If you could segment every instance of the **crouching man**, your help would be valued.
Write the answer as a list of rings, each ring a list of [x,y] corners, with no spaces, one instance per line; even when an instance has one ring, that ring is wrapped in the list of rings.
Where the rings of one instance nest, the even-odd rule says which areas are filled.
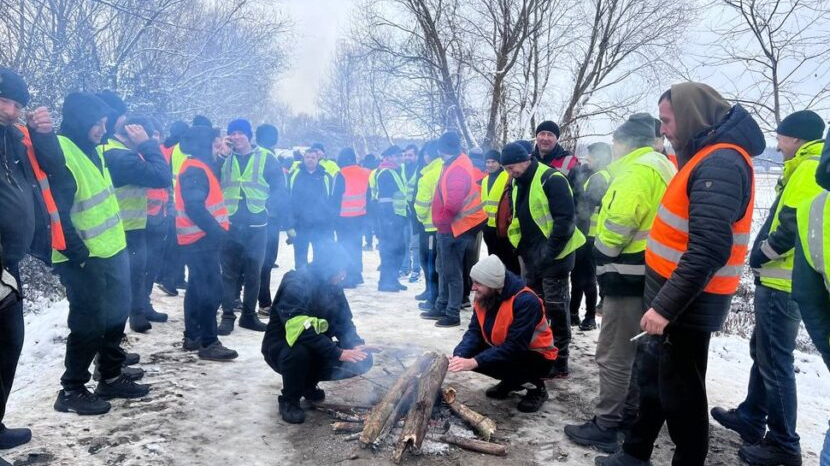
[[[283,383],[282,394],[279,398],[279,413],[286,422],[297,424],[304,423],[305,415],[300,405],[301,396],[310,402],[322,402],[326,394],[316,385],[321,381],[341,380],[368,372],[373,363],[371,353],[379,351],[376,347],[365,346],[352,321],[352,314],[341,284],[346,276],[348,261],[343,251],[333,246],[330,251],[319,254],[315,253],[314,261],[306,268],[289,272],[284,276],[274,298],[261,349],[265,359],[271,368],[282,375]]]
[[[506,270],[504,265],[494,254],[483,259],[472,268],[470,275],[473,281],[472,289],[475,293],[474,312],[469,326],[461,341],[454,351],[449,363],[449,371],[456,372],[472,370],[498,379],[499,383],[486,391],[486,396],[497,399],[506,399],[511,392],[523,390],[526,383],[533,385],[518,404],[518,411],[537,412],[548,398],[543,378],[549,374],[558,352],[553,343],[553,335],[546,318],[541,300],[520,277]]]

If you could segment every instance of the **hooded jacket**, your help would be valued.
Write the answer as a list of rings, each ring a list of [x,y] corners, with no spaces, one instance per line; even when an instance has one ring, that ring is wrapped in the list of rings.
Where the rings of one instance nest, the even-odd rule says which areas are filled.
[[[719,330],[730,308],[732,296],[706,293],[702,291],[713,274],[727,263],[732,251],[732,224],[742,218],[750,201],[754,173],[738,152],[730,149],[721,149],[711,153],[695,167],[688,180],[689,210],[689,245],[670,279],[665,279],[647,267],[644,299],[646,304],[672,322],[670,326],[710,332]],[[707,146],[719,143],[730,143],[743,147],[753,158],[765,150],[765,140],[759,126],[743,107],[736,105],[723,113],[724,100],[705,85],[688,83],[672,87],[672,104],[678,115],[678,135],[688,134],[693,135],[688,141],[680,139],[679,162],[681,167],[696,153]],[[684,119],[687,114],[698,121],[698,131]]]
[[[484,340],[481,327],[474,312],[469,325],[461,341],[453,351],[453,355],[465,358],[475,358],[480,368],[491,367],[498,364],[508,364],[516,359],[516,355],[529,350],[535,329],[543,312],[538,299],[533,293],[522,293],[514,299],[513,310],[514,318],[511,324],[506,338],[503,344],[496,346],[491,346]],[[507,300],[521,291],[526,285],[525,281],[510,271],[506,271],[504,288],[500,291],[500,299],[497,305],[492,309],[487,309],[484,324],[484,330],[487,334],[491,334],[499,307],[503,301]]]

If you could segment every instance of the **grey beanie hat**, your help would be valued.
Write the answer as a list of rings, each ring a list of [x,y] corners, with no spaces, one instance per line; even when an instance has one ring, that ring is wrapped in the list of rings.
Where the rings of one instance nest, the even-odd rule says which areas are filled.
[[[629,117],[627,121],[620,126],[613,134],[613,139],[619,139],[627,137],[632,138],[652,139],[655,138],[655,119],[647,113],[635,113]]]
[[[481,260],[473,266],[470,273],[470,277],[476,282],[493,289],[500,289],[504,287],[505,277],[505,266],[496,255],[489,255]]]

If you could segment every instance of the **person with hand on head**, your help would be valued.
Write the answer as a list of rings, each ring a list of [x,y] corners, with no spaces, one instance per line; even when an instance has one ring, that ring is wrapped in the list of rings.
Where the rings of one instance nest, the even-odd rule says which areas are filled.
[[[525,383],[533,385],[518,404],[518,410],[529,413],[538,411],[549,397],[543,380],[550,372],[558,351],[553,342],[553,336],[543,309],[542,302],[520,277],[507,270],[496,255],[488,255],[472,267],[471,274],[475,295],[473,307],[474,311],[468,329],[454,350],[447,369],[451,372],[474,371],[499,379],[499,383],[486,391],[487,398],[506,399],[511,392],[524,390]]]
[[[348,268],[348,258],[339,246],[331,244],[316,252],[313,262],[305,268],[288,272],[282,280],[273,301],[269,323],[263,339],[261,351],[265,360],[274,371],[282,375],[283,381],[282,394],[279,398],[279,411],[284,421],[294,424],[304,423],[305,415],[299,400],[303,398],[310,402],[322,402],[325,398],[325,392],[317,386],[319,382],[341,380],[361,375],[372,367],[373,361],[371,353],[379,351],[377,347],[367,346],[358,334],[352,319],[352,313],[342,287]]]

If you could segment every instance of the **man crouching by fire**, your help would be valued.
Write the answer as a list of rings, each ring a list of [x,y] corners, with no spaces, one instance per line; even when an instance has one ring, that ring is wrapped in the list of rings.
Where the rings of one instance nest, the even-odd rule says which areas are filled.
[[[497,399],[506,399],[511,392],[525,390],[524,384],[533,384],[518,404],[518,410],[529,413],[538,411],[549,397],[542,378],[547,377],[557,356],[557,349],[553,343],[553,336],[544,312],[542,302],[520,277],[508,271],[497,256],[492,255],[483,259],[472,268],[470,275],[473,282],[472,289],[475,293],[474,312],[467,330],[449,362],[449,371],[456,372],[472,370],[500,380],[498,384],[486,390],[486,396]]]
[[[341,284],[346,276],[348,260],[344,252],[335,246],[331,246],[330,250],[315,253],[314,262],[304,269],[288,272],[283,278],[274,298],[270,313],[270,319],[264,337],[261,350],[266,361],[272,369],[281,374],[283,378],[282,394],[279,398],[279,413],[287,423],[299,424],[304,422],[305,414],[300,405],[301,396],[310,402],[322,402],[325,398],[325,392],[317,386],[318,382],[347,379],[367,372],[373,365],[372,353],[381,350],[377,347],[366,346],[357,333],[350,308]]]

